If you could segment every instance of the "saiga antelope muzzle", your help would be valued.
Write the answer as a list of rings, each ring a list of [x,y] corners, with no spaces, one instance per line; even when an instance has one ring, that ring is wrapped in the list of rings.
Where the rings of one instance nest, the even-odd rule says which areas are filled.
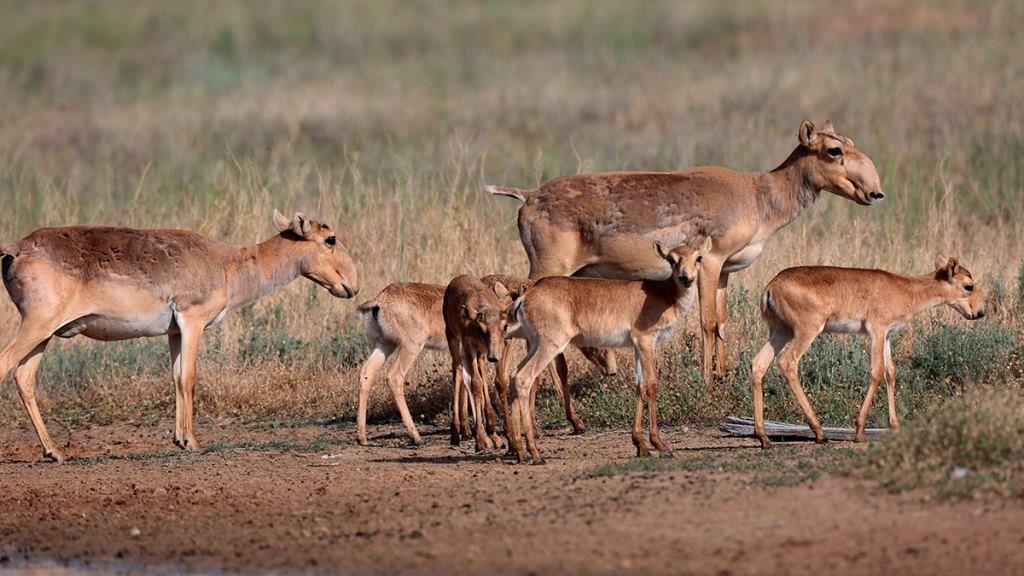
[[[15,337],[0,354],[0,375],[5,376],[14,366],[19,393],[47,457],[60,462],[65,458],[51,440],[36,403],[34,389],[36,372],[45,348],[54,336],[65,338],[81,335],[97,340],[110,341],[162,335],[168,335],[176,395],[175,444],[190,451],[198,449],[193,426],[193,404],[197,357],[203,331],[219,323],[227,312],[267,294],[303,275],[338,297],[350,298],[358,292],[358,279],[354,261],[329,227],[298,214],[291,220],[275,211],[273,221],[279,233],[262,243],[244,247],[229,246],[188,231],[76,226],[38,229],[14,245],[2,249],[3,282],[22,319]]]

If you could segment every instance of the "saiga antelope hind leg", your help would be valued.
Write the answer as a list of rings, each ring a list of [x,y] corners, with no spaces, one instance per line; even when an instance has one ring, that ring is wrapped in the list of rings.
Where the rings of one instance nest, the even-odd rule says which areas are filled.
[[[560,354],[555,357],[552,375],[556,379],[564,404],[565,416],[573,428],[573,434],[578,435],[585,433],[585,428],[581,420],[576,413],[570,391],[570,387],[568,379],[568,368],[566,359],[564,354]],[[610,348],[603,351],[611,352]]]
[[[399,411],[403,422],[409,434],[413,444],[420,445],[422,441],[407,405],[404,389],[405,377],[421,351],[422,345],[418,348],[404,347],[399,349],[392,363],[387,370],[386,379]]]
[[[64,456],[55,446],[42,418],[35,397],[35,376],[41,356],[54,331],[61,325],[57,322],[43,322],[24,317],[17,333],[14,338],[0,354],[0,380],[16,366],[15,378],[19,394],[30,420],[44,450],[44,457],[60,463],[64,462]]]
[[[792,338],[791,331],[779,328],[772,328],[768,341],[757,354],[752,361],[752,390],[754,413],[754,423],[755,433],[759,439],[762,448],[767,449],[772,446],[766,434],[764,424],[763,381],[766,373],[775,358]]]
[[[382,367],[395,348],[386,343],[378,341],[373,350],[364,362],[360,370],[360,386],[357,410],[357,443],[361,445],[367,445],[367,421],[368,401],[373,382]]]

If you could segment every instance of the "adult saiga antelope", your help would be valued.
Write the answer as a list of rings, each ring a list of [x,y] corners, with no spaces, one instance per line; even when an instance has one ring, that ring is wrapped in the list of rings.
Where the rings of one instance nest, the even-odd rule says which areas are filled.
[[[911,314],[940,305],[948,305],[968,319],[980,319],[985,315],[983,290],[977,287],[969,270],[959,264],[956,258],[938,256],[934,271],[921,276],[906,276],[878,270],[814,266],[790,268],[779,273],[764,289],[761,301],[762,315],[770,330],[769,340],[752,361],[752,373],[755,431],[763,449],[771,446],[764,429],[763,378],[774,358],[779,355],[779,365],[819,443],[825,441],[820,423],[800,385],[798,374],[800,359],[820,332],[863,334],[870,342],[871,366],[870,384],[856,421],[856,440],[863,441],[869,408],[882,378],[886,380],[890,428],[899,429],[895,403],[895,369],[889,337]]]
[[[651,241],[658,240],[670,245],[679,244],[684,236],[709,236],[714,246],[703,265],[699,289],[699,305],[703,339],[705,380],[724,375],[726,367],[724,328],[727,320],[726,291],[730,274],[750,266],[760,255],[767,239],[806,210],[824,190],[866,206],[881,202],[885,196],[874,164],[850,139],[837,133],[828,121],[820,131],[807,120],[799,128],[799,145],[780,166],[769,172],[743,173],[719,167],[701,167],[668,173],[622,172],[562,176],[533,190],[488,186],[489,193],[513,197],[524,203],[517,216],[520,236],[530,263],[530,279],[560,275],[593,276],[627,279],[666,279],[670,266],[650,250]]]
[[[522,331],[529,344],[529,351],[512,380],[515,396],[510,410],[512,422],[510,440],[520,462],[527,460],[527,453],[536,462],[541,462],[536,442],[529,403],[535,381],[541,370],[570,344],[597,348],[612,347],[632,347],[635,353],[636,407],[632,438],[638,456],[647,456],[649,452],[642,434],[643,410],[646,401],[648,412],[650,442],[662,455],[669,452],[658,431],[656,403],[658,386],[654,356],[655,348],[668,337],[691,306],[696,297],[694,284],[703,272],[704,263],[712,248],[712,240],[706,237],[699,250],[682,245],[669,249],[656,241],[651,252],[668,263],[671,271],[669,280],[621,280],[617,279],[548,277],[540,280],[513,305],[514,322],[507,326],[508,331]],[[526,451],[522,446],[521,435],[526,437]]]
[[[50,438],[35,401],[34,383],[41,356],[52,337],[69,338],[80,334],[93,339],[107,341],[162,335],[168,335],[176,395],[175,444],[186,450],[198,449],[193,426],[193,400],[199,344],[204,330],[219,323],[228,311],[259,298],[303,275],[339,298],[352,298],[358,291],[357,273],[351,256],[329,227],[298,214],[291,220],[275,211],[273,221],[279,233],[262,243],[244,247],[229,246],[188,231],[75,226],[39,229],[12,246],[2,246],[2,271],[5,287],[21,315],[21,324],[14,338],[0,354],[0,377],[14,368],[19,393],[47,457],[62,463],[64,457]]]

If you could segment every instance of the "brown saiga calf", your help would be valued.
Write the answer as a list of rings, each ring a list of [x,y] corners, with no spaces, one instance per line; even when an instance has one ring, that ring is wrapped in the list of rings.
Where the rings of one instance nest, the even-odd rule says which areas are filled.
[[[582,434],[585,429],[582,421],[576,413],[569,389],[568,367],[564,354],[559,354],[548,367],[549,375],[562,396],[566,418],[573,429],[573,434]],[[511,339],[507,333],[500,359],[496,370],[495,383],[504,422],[506,435],[508,435],[509,411],[508,393],[511,362]],[[508,290],[508,295],[503,301],[507,308],[533,285],[533,281],[515,276],[497,274],[482,277],[481,282],[493,289],[499,283]],[[617,370],[613,354],[603,354],[596,350],[588,348],[581,348],[584,357],[601,369],[605,375],[614,375]],[[538,381],[532,388],[531,409],[536,415],[536,396],[540,386]],[[539,426],[535,426],[535,429],[539,435]]]
[[[364,446],[367,442],[367,429],[366,424],[369,396],[374,380],[387,361],[392,360],[386,371],[386,380],[413,444],[421,444],[421,439],[406,402],[404,387],[406,376],[422,350],[443,350],[447,348],[444,318],[442,310],[445,286],[435,284],[402,282],[388,285],[373,299],[362,304],[357,309],[374,346],[360,369],[360,385],[357,414],[357,441]],[[480,280],[492,290],[498,282],[510,287],[510,295],[517,297],[532,283],[524,279],[506,275],[489,275]],[[503,417],[507,409],[508,356],[505,352],[508,345],[505,341],[496,375],[496,386],[502,399]],[[469,394],[465,392],[460,399],[460,433],[464,439],[471,436],[468,413]],[[582,426],[570,405],[566,409],[574,426]],[[559,375],[567,373],[560,368]]]
[[[498,362],[504,347],[503,334],[506,321],[504,300],[509,292],[500,282],[496,282],[492,291],[478,279],[468,275],[462,275],[453,279],[445,290],[443,304],[446,337],[451,355],[452,367],[453,397],[451,432],[451,444],[459,445],[462,424],[461,391],[465,379],[469,379],[475,426],[474,434],[477,452],[489,451],[500,444],[494,426],[495,416],[489,398],[485,376],[486,369],[483,358],[492,363]]]
[[[1,248],[4,285],[22,317],[17,334],[0,354],[0,376],[4,376],[14,367],[19,392],[48,459],[64,461],[45,428],[34,395],[35,375],[45,348],[54,336],[68,338],[78,335],[105,341],[168,335],[176,397],[175,444],[190,451],[198,449],[193,426],[193,402],[198,352],[203,331],[219,323],[227,312],[267,294],[303,275],[339,298],[352,298],[358,291],[357,271],[350,255],[329,227],[298,214],[291,220],[275,211],[273,221],[279,233],[259,245],[240,247],[226,245],[187,231],[75,226],[37,230],[14,245]]]
[[[374,299],[362,304],[358,308],[367,331],[374,342],[374,349],[364,362],[360,372],[360,387],[357,414],[357,442],[364,446],[367,442],[366,422],[369,394],[375,377],[387,359],[395,356],[386,373],[386,380],[413,444],[421,444],[421,439],[407,405],[404,390],[405,376],[423,349],[442,350],[446,347],[445,329],[442,305],[445,286],[421,283],[394,283],[385,287]]]
[[[698,250],[681,244],[669,250],[655,241],[653,252],[668,263],[672,271],[670,279],[633,281],[609,279],[550,277],[540,280],[514,304],[513,313],[517,324],[508,326],[510,330],[522,330],[531,349],[512,380],[516,394],[511,410],[513,447],[521,463],[529,459],[520,439],[520,430],[525,435],[528,454],[536,463],[541,461],[535,438],[529,401],[533,384],[541,370],[570,344],[598,348],[633,347],[635,354],[637,400],[632,438],[638,456],[647,456],[649,452],[642,435],[643,409],[646,400],[648,412],[650,441],[663,456],[669,452],[658,431],[656,402],[658,385],[654,356],[655,348],[670,335],[696,298],[696,283],[703,272],[703,263],[712,248],[712,240],[707,237]]]
[[[562,176],[531,190],[488,186],[489,193],[513,197],[524,203],[517,214],[520,237],[530,263],[529,277],[534,280],[548,276],[594,276],[625,279],[663,279],[669,276],[669,266],[649,249],[652,238],[674,246],[685,237],[707,236],[713,239],[713,249],[704,262],[699,286],[705,380],[711,381],[714,373],[724,375],[726,368],[724,330],[727,318],[726,297],[729,275],[748,267],[757,259],[769,238],[807,209],[824,190],[866,206],[885,199],[874,163],[848,138],[837,133],[828,121],[820,131],[808,120],[799,127],[799,144],[784,162],[770,172],[744,173],[718,167],[701,167],[673,172],[619,172]]]
[[[818,442],[826,441],[820,423],[799,382],[799,361],[820,332],[862,334],[869,340],[871,353],[871,378],[869,387],[856,421],[856,439],[862,442],[870,404],[883,376],[886,380],[890,428],[899,428],[895,404],[895,369],[889,337],[911,315],[922,310],[946,304],[970,320],[984,317],[984,297],[969,271],[958,263],[956,258],[940,256],[935,260],[935,270],[921,276],[904,276],[880,270],[813,266],[789,268],[779,273],[765,288],[761,300],[762,315],[770,330],[769,340],[752,361],[752,373],[755,431],[764,449],[771,446],[764,429],[763,378],[774,358],[779,356],[779,366],[796,398]]]

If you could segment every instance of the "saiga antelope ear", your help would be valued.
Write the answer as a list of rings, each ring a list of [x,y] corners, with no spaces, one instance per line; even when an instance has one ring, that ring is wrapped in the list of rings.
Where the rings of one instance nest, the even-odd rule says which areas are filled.
[[[494,292],[499,298],[504,299],[510,296],[509,290],[500,282],[496,282],[494,285]]]
[[[469,320],[475,320],[478,314],[476,310],[464,304],[461,308],[461,313],[463,317]]]
[[[947,281],[952,281],[959,267],[958,262],[955,257],[947,257],[942,255],[938,255],[935,261],[935,267],[938,272],[944,272]]]
[[[700,251],[701,256],[706,256],[712,251],[713,243],[711,237],[707,236],[701,246]]]
[[[836,134],[832,121],[827,119],[821,131],[821,132],[835,136]]]
[[[301,237],[308,239],[312,231],[310,221],[304,217],[304,214],[300,212],[296,212],[293,220],[291,226],[293,232]]]
[[[273,222],[277,231],[282,232],[291,229],[292,223],[289,219],[277,210],[275,208],[273,215]]]
[[[806,147],[810,147],[817,143],[817,131],[812,121],[804,120],[800,127],[799,136],[799,140],[802,145]]]
[[[959,270],[959,266],[958,261],[955,257],[950,257],[947,264],[946,269],[947,274],[950,281],[952,280]]]
[[[657,241],[654,241],[653,245],[658,256],[663,259],[671,261],[669,255],[671,250],[666,250],[663,244]]]

